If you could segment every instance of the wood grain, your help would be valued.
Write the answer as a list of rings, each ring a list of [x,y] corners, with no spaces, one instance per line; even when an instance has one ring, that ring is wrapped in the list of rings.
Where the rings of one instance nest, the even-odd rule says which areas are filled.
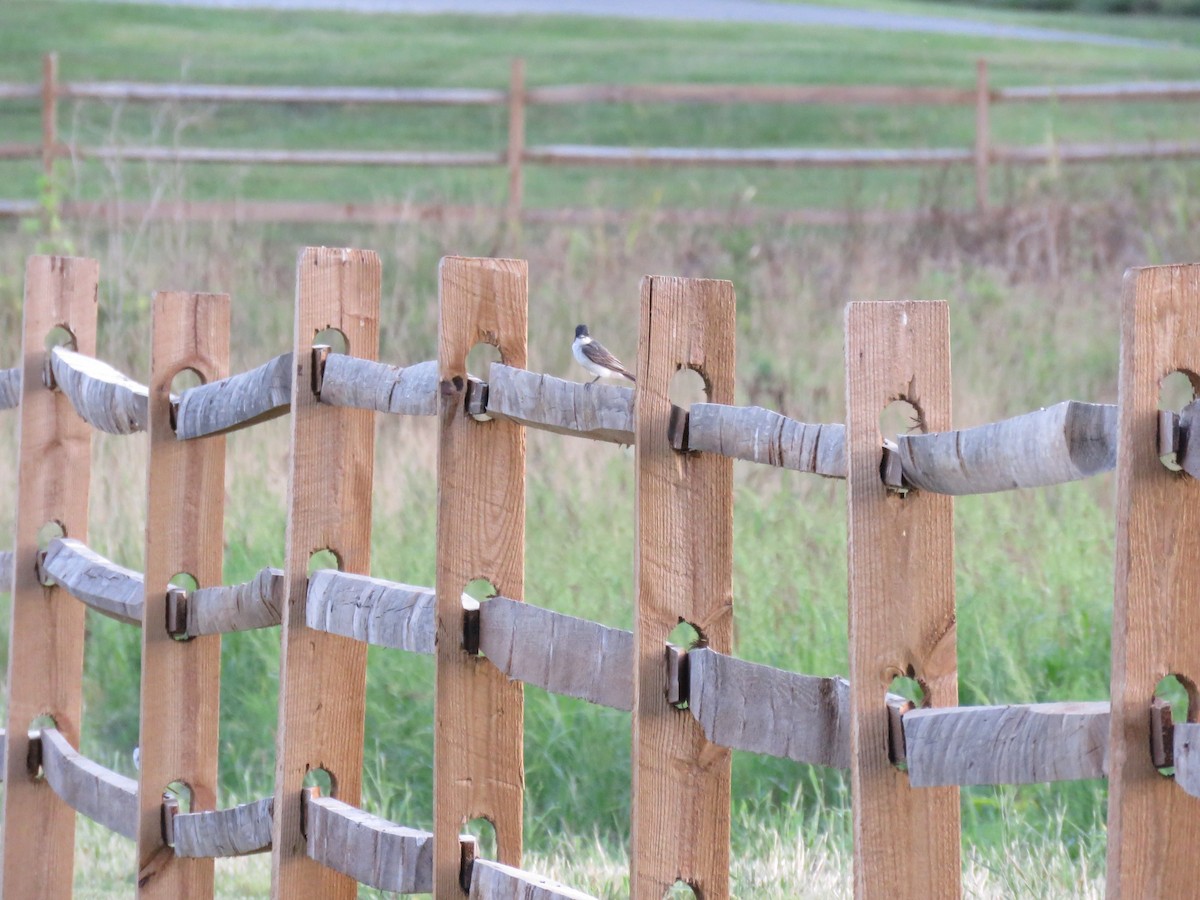
[[[50,369],[55,386],[69,398],[78,415],[95,428],[110,434],[124,435],[145,431],[148,423],[148,388],[134,381],[108,364],[91,356],[61,347],[55,347],[50,354]]]
[[[695,368],[706,382],[708,401],[728,404],[733,400],[735,351],[735,295],[730,282],[668,277],[647,277],[642,280],[636,402],[636,487],[637,495],[635,648],[636,664],[633,722],[633,800],[631,846],[631,896],[658,900],[680,878],[707,899],[729,897],[729,856],[731,751],[710,743],[692,716],[667,702],[664,643],[681,619],[694,624],[708,646],[728,654],[732,644],[732,460],[712,454],[676,452],[669,439],[671,381],[680,368]]]
[[[698,648],[688,652],[689,683],[688,708],[710,741],[722,746],[791,759],[800,762],[849,769],[849,684],[843,678],[803,675],[741,660],[708,648]]]
[[[1173,749],[1174,779],[1178,788],[1193,797],[1200,798],[1200,723],[1180,723],[1173,727]]]
[[[748,461],[836,478],[844,478],[846,473],[845,430],[842,424],[807,424],[760,407],[741,407],[710,403],[694,403],[688,414],[688,449],[709,452]]]
[[[10,409],[15,408],[20,404],[21,390],[21,371],[19,367],[0,369],[0,409]]]
[[[339,354],[330,354],[325,363],[320,400],[325,404],[373,410],[386,413],[410,415],[436,415],[438,408],[438,373],[436,361],[423,362],[403,367],[389,365]]]
[[[209,383],[225,377],[229,369],[230,298],[224,294],[157,292],[152,303],[151,380],[149,390],[149,470],[147,504],[141,686],[138,857],[138,897],[163,898],[211,896],[214,888],[212,860],[177,860],[163,838],[161,797],[171,782],[181,781],[191,789],[191,810],[210,810],[216,807],[221,650],[219,635],[177,641],[168,630],[167,595],[172,576],[187,572],[203,587],[222,583],[225,481],[225,439],[219,436],[189,443],[177,440],[171,421],[171,382],[179,371],[191,368]]]
[[[13,898],[70,897],[72,892],[75,814],[43,781],[35,779],[26,767],[29,727],[36,716],[50,715],[67,741],[79,744],[85,607],[59,588],[42,586],[35,572],[39,529],[52,520],[61,524],[67,536],[86,542],[92,430],[75,413],[66,395],[45,389],[41,377],[46,360],[45,340],[56,325],[68,327],[80,352],[94,355],[99,265],[94,260],[34,255],[28,261],[26,269],[22,356],[23,362],[17,478],[17,500],[8,675],[7,751],[4,799],[3,878],[0,894]]]
[[[202,587],[187,595],[186,631],[189,636],[226,633],[280,625],[281,611],[285,598],[285,581],[283,571],[272,566],[261,570],[251,581],[234,585]]]
[[[554,433],[585,437],[595,440],[629,444],[633,443],[633,392],[631,388],[599,383],[592,384],[570,381],[493,362],[489,371],[487,410],[489,415]]]
[[[502,597],[494,597],[480,604],[480,650],[506,676],[557,694],[627,711],[633,708],[633,633]]]
[[[80,755],[60,732],[50,727],[37,732],[40,743],[42,767],[47,785],[70,807],[126,838],[136,839],[138,782],[110,770]]]
[[[271,847],[271,825],[273,810],[273,798],[270,797],[225,809],[175,814],[171,825],[175,855],[186,858],[227,858],[269,851]]]
[[[901,435],[896,439],[905,481],[914,488],[957,496],[1067,483],[1114,469],[1116,462],[1117,406],[1066,401],[1047,408],[974,428],[930,434]]]
[[[40,565],[41,572],[76,599],[108,617],[140,627],[142,623],[144,599],[144,580],[142,574],[118,565],[97,554],[81,542],[68,538],[51,540]]]
[[[374,424],[372,412],[320,404],[312,391],[313,339],[322,329],[337,328],[346,336],[349,355],[370,359],[378,358],[381,270],[378,255],[368,251],[310,247],[299,254],[295,320],[291,452],[288,493],[288,518],[277,740],[272,863],[272,896],[278,900],[353,898],[357,891],[354,881],[308,858],[302,827],[302,788],[307,771],[323,767],[333,778],[335,796],[352,805],[360,803],[365,705],[366,645],[308,628],[305,617],[309,559],[314,552],[327,548],[335,554],[343,572],[369,573],[371,512],[374,454]]]
[[[547,878],[484,859],[476,859],[472,869],[471,887],[469,895],[473,900],[595,900],[594,896],[566,886]]]
[[[926,431],[950,430],[950,366],[947,304],[939,302],[854,302],[847,307],[846,331],[851,729],[851,774],[855,844],[854,875],[856,897],[957,897],[961,893],[958,789],[952,788],[915,789],[889,759],[889,719],[884,697],[895,676],[915,677],[923,687],[928,706],[957,706],[956,623],[954,592],[952,498],[926,492],[890,493],[881,478],[882,442],[878,418],[888,403],[901,397],[917,408]]]
[[[178,439],[192,439],[209,435],[223,434],[286,414],[290,407],[293,361],[291,353],[284,353],[249,371],[210,381],[185,391],[179,396],[175,419],[175,432]]]
[[[433,834],[398,825],[332,798],[308,796],[305,801],[307,851],[310,857],[362,884],[382,890],[403,893],[428,893],[433,887]]]
[[[1026,784],[1106,777],[1110,708],[1107,702],[1061,702],[1023,705],[916,709],[906,712],[902,719],[909,783],[914,787],[993,784]]]
[[[1193,613],[1200,602],[1200,481],[1165,469],[1158,456],[1158,408],[1160,381],[1173,370],[1200,373],[1200,265],[1137,269],[1126,272],[1122,302],[1117,493],[1116,588],[1113,621],[1112,707],[1107,886],[1110,897],[1180,897],[1193,895],[1200,875],[1200,857],[1193,850],[1200,838],[1200,802],[1158,773],[1151,757],[1150,702],[1158,682],[1169,673],[1200,684],[1200,624]],[[1188,719],[1194,722],[1200,714],[1193,690]]]
[[[416,587],[361,575],[325,570],[313,574],[308,587],[306,620],[309,628],[347,637],[359,642],[412,652],[432,655],[435,651],[436,615],[436,593],[432,588]]]
[[[507,421],[476,422],[464,409],[467,355],[473,346],[484,341],[498,347],[503,364],[523,369],[527,363],[527,264],[522,260],[446,258],[440,264],[439,367],[441,402],[438,460],[437,589],[437,678],[435,716],[434,805],[435,811],[434,892],[440,899],[461,896],[459,835],[465,821],[484,816],[494,825],[499,862],[517,867],[521,864],[524,785],[523,736],[523,689],[484,658],[465,651],[462,592],[473,579],[487,578],[499,594],[517,601],[524,597],[525,439],[522,427]]]

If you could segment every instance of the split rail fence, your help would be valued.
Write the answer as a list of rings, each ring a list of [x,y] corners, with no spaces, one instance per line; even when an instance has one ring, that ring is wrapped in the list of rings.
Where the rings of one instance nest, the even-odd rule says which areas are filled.
[[[527,86],[523,59],[513,60],[508,89],[331,87],[61,81],[55,54],[44,57],[42,83],[0,83],[0,101],[41,100],[41,142],[0,144],[0,159],[41,159],[44,177],[53,178],[56,158],[201,164],[405,167],[493,167],[507,170],[506,216],[510,222],[525,219],[573,220],[612,216],[609,210],[528,209],[523,196],[527,166],[850,168],[973,166],[976,205],[987,208],[991,166],[1200,158],[1200,140],[1000,145],[991,138],[991,113],[996,104],[1200,101],[1200,82],[1154,82],[1059,86],[991,87],[985,60],[978,61],[974,87],[867,85],[740,85],[664,84]],[[402,107],[502,107],[508,111],[505,148],[464,151],[254,149],[165,146],[89,146],[62,142],[58,129],[58,100],[148,103],[249,103],[303,105],[332,104]],[[658,104],[880,106],[973,107],[976,114],[972,146],[850,149],[779,147],[757,148],[527,144],[526,109],[539,105],[588,105],[613,103]],[[225,218],[252,221],[386,221],[480,215],[479,206],[216,200],[199,202],[120,203],[119,214],[138,218]],[[64,216],[93,217],[112,213],[105,204],[73,201],[61,206]],[[38,202],[0,200],[0,215],[38,215]],[[838,221],[835,213],[808,210],[792,214],[801,221]],[[678,211],[692,220],[715,215],[715,210]],[[719,213],[720,222],[731,218],[728,211]]]
[[[15,550],[2,559],[13,590],[5,776],[3,886],[6,897],[69,897],[77,811],[136,842],[139,897],[211,897],[215,857],[271,852],[275,897],[354,897],[357,884],[447,897],[584,897],[522,869],[523,683],[632,714],[631,886],[635,898],[657,898],[681,880],[703,898],[729,897],[730,763],[734,748],[851,771],[857,897],[955,897],[961,893],[958,785],[1110,779],[1108,890],[1115,896],[1190,896],[1200,875],[1200,727],[1195,686],[1200,675],[1200,581],[1199,400],[1174,413],[1157,410],[1160,380],[1173,371],[1200,373],[1200,265],[1132,269],[1124,281],[1119,406],[1068,401],[1012,419],[959,431],[951,430],[948,308],[944,302],[854,302],[846,309],[846,423],[806,424],[762,408],[734,406],[735,296],[730,282],[669,277],[642,279],[636,388],[572,382],[526,370],[527,265],[519,260],[448,258],[441,261],[438,358],[402,367],[378,361],[381,263],[373,252],[312,247],[299,254],[293,350],[244,373],[229,375],[229,296],[167,291],[154,296],[150,382],[144,386],[95,358],[98,264],[88,259],[36,256],[27,261],[22,365],[0,376],[0,401],[20,423]],[[1118,524],[1111,702],[962,707],[957,703],[952,496],[1053,485],[1117,467]],[[848,481],[849,680],[771,668],[732,656],[732,476],[734,459]],[[637,524],[633,633],[561,614],[523,595],[525,428],[635,446]],[[383,820],[361,807],[367,645],[437,657],[433,832]],[[369,557],[375,415],[438,417],[436,585],[421,587],[372,578]],[[216,809],[220,634],[278,627],[282,642],[275,795],[232,809]],[[225,433],[291,413],[286,558],[244,585],[221,585]],[[140,779],[125,778],[79,755],[85,608],[142,628]],[[149,436],[148,508],[144,573],[121,568],[87,548],[91,431]],[[914,404],[926,431],[883,443],[878,414],[895,397]],[[671,378],[685,367],[703,376],[708,400],[682,411],[668,400]],[[1154,688],[1169,673],[1190,687],[1189,721],[1174,723]],[[483,859],[462,825],[481,816],[495,825],[498,859]],[[465,370],[468,350],[484,341],[500,351],[484,382]],[[888,692],[895,676],[915,677],[927,695],[920,709]],[[498,595],[479,603],[463,596],[468,581],[488,578]],[[189,368],[205,382],[173,397],[172,379]],[[682,620],[700,636],[689,648],[666,643]],[[330,327],[345,336],[345,353],[313,344]],[[315,769],[328,773],[331,797],[303,785]],[[338,567],[308,573],[311,556],[331,550]],[[164,791],[180,782],[191,796],[184,811]]]

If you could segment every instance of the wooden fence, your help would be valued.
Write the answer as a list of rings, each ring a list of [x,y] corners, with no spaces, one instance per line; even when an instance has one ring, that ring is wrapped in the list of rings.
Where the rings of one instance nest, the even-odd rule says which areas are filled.
[[[22,366],[0,373],[0,403],[20,418],[15,548],[0,558],[13,592],[3,826],[3,891],[12,898],[69,896],[76,811],[137,842],[139,897],[212,896],[213,858],[270,851],[274,897],[354,897],[357,882],[392,891],[495,898],[585,896],[522,870],[523,683],[632,714],[631,886],[635,898],[658,898],[680,880],[704,898],[728,897],[732,749],[851,770],[855,893],[861,897],[956,897],[961,891],[958,786],[1110,778],[1108,890],[1115,896],[1190,896],[1200,872],[1200,777],[1199,628],[1200,492],[1199,400],[1174,413],[1157,410],[1160,380],[1173,371],[1200,372],[1200,264],[1131,270],[1123,294],[1119,406],[1065,402],[999,423],[951,431],[948,308],[944,302],[853,302],[846,312],[847,422],[809,425],[762,408],[733,406],[735,297],[729,282],[669,277],[643,278],[636,388],[577,383],[526,370],[527,266],[519,260],[447,258],[441,262],[438,358],[402,367],[377,361],[381,265],[373,252],[320,248],[299,255],[293,349],[244,374],[228,375],[230,297],[166,291],[154,296],[150,382],[144,386],[94,358],[98,271],[95,260],[36,256],[27,262]],[[957,703],[952,495],[1032,488],[1084,478],[1118,468],[1112,702],[963,707]],[[732,656],[732,468],[734,459],[847,481],[850,679],[787,672]],[[637,538],[633,633],[561,614],[523,595],[525,428],[635,446]],[[436,656],[433,833],[384,820],[361,807],[367,645]],[[426,588],[372,578],[369,553],[375,414],[439,417],[436,585]],[[220,634],[278,627],[282,644],[275,795],[232,809],[216,808]],[[286,559],[244,585],[221,585],[225,433],[291,413]],[[127,779],[79,755],[85,606],[142,629],[140,780]],[[91,430],[150,438],[145,573],[120,568],[86,546]],[[878,413],[897,396],[916,406],[926,432],[882,441]],[[682,411],[668,400],[671,379],[683,367],[703,376],[708,400]],[[1175,723],[1154,689],[1170,673],[1192,691],[1187,722]],[[483,859],[462,825],[481,816],[495,825],[498,859]],[[483,381],[464,368],[469,348],[494,343],[501,354]],[[915,677],[926,693],[920,709],[889,692],[896,676]],[[462,592],[472,579],[488,578],[498,595],[479,603]],[[189,368],[205,383],[172,396],[172,379]],[[700,636],[687,648],[666,641],[681,620]],[[342,332],[345,353],[313,344],[330,327]],[[327,773],[331,797],[304,785],[315,769]],[[338,567],[309,570],[312,555],[331,550]],[[165,790],[181,782],[186,809]]]
[[[0,159],[40,159],[45,174],[52,177],[56,158],[205,164],[414,167],[491,167],[507,169],[507,220],[532,219],[569,220],[611,217],[612,210],[527,209],[524,202],[525,169],[530,165],[677,167],[863,168],[973,166],[977,207],[987,208],[992,164],[1016,165],[1200,158],[1200,139],[1015,146],[995,144],[991,135],[991,111],[996,104],[1200,100],[1200,81],[994,88],[989,84],[986,62],[978,62],[974,88],[849,85],[699,85],[693,84],[526,86],[524,60],[513,60],[508,90],[455,88],[299,87],[61,81],[55,54],[45,56],[41,83],[0,83],[0,101],[41,99],[42,135],[40,143],[0,143]],[[66,144],[59,138],[57,104],[60,99],[132,102],[380,105],[384,106],[507,107],[507,147],[475,151],[401,151],[261,149]],[[904,148],[754,148],[634,147],[527,143],[526,109],[538,105],[581,105],[610,103],[649,104],[907,105],[975,107],[975,134],[972,146]],[[120,214],[137,218],[220,218],[267,221],[381,221],[480,215],[480,207],[217,200],[208,202],[121,203]],[[102,203],[68,202],[62,208],[65,215],[86,217],[112,213]],[[38,212],[37,203],[0,200],[0,215],[29,215]],[[827,221],[830,213],[795,211],[791,216],[802,221]],[[689,219],[704,218],[705,210],[687,211]]]

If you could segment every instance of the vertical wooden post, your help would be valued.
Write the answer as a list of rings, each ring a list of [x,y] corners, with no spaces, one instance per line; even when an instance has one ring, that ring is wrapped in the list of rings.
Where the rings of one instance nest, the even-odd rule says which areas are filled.
[[[42,99],[42,136],[41,149],[43,173],[48,180],[52,179],[57,148],[57,114],[58,70],[57,53],[48,53],[43,56]]]
[[[878,417],[889,402],[902,398],[917,408],[925,431],[945,431],[951,427],[948,306],[943,302],[854,303],[848,305],[846,317],[849,611],[851,707],[851,774],[853,798],[855,896],[951,898],[961,894],[960,815],[957,787],[912,789],[905,774],[890,764],[885,694],[896,675],[915,678],[923,687],[928,706],[957,706],[956,633],[953,557],[953,498],[911,490],[906,496],[890,493],[881,479],[882,441]]]
[[[56,521],[68,537],[87,540],[91,431],[62,393],[49,391],[42,382],[47,338],[56,326],[63,326],[73,334],[75,350],[94,356],[99,264],[90,259],[31,256],[26,269],[15,548],[8,676],[8,709],[3,821],[3,896],[15,898],[70,897],[72,893],[75,812],[27,768],[30,726],[35,718],[47,714],[73,746],[79,746],[85,607],[59,587],[43,587],[36,574],[39,530]]]
[[[507,220],[510,228],[519,227],[523,202],[523,160],[526,138],[525,110],[526,106],[524,59],[518,57],[512,60],[508,101],[508,141],[507,158],[509,179],[507,205]]]
[[[990,93],[986,60],[980,59],[977,63],[974,160],[977,209],[982,212],[987,210],[989,203],[990,128]]]
[[[305,615],[309,560],[313,553],[327,548],[336,556],[341,571],[369,574],[371,513],[374,455],[374,423],[372,411],[321,405],[313,392],[313,338],[322,330],[335,327],[345,335],[349,355],[372,360],[378,357],[381,268],[376,253],[349,249],[307,248],[298,259],[292,400],[292,435],[285,570],[286,607],[283,613],[276,779],[272,836],[272,897],[324,900],[356,897],[356,882],[308,858],[302,828],[302,788],[307,772],[321,767],[330,773],[334,795],[351,806],[360,804],[364,727],[367,645],[307,627]]]
[[[170,421],[171,382],[180,371],[191,368],[207,383],[228,376],[230,306],[228,294],[158,292],[153,299],[149,431],[150,446],[145,554],[145,597],[142,631],[138,857],[138,896],[167,898],[213,896],[213,861],[209,859],[178,859],[165,843],[161,820],[163,790],[175,780],[190,787],[192,811],[216,809],[221,645],[220,635],[201,636],[184,642],[174,639],[167,629],[167,592],[170,579],[180,573],[190,574],[202,588],[219,585],[222,581],[225,438],[219,435],[186,442],[177,439]]]
[[[522,426],[506,421],[475,422],[465,411],[466,359],[471,347],[484,341],[498,347],[504,364],[523,369],[527,364],[527,264],[522,260],[443,258],[439,268],[439,373],[441,401],[438,459],[437,590],[437,679],[435,717],[434,809],[434,893],[438,898],[461,897],[459,832],[466,821],[483,816],[493,824],[500,863],[521,866],[524,786],[523,737],[523,685],[510,680],[486,659],[465,650],[462,593],[470,581],[486,577],[501,596],[523,600],[525,513],[525,438]]]
[[[677,452],[669,439],[671,379],[681,368],[695,369],[704,378],[709,402],[729,404],[734,400],[735,334],[735,293],[728,281],[646,276],[641,283],[641,311],[636,394],[636,488],[637,496],[635,648],[637,653],[633,712],[632,897],[658,899],[679,879],[707,900],[729,897],[731,751],[708,742],[691,714],[668,703],[665,641],[681,620],[693,624],[706,645],[728,654],[732,649],[732,460],[715,454]]]
[[[1150,704],[1158,681],[1172,673],[1190,686],[1189,721],[1200,720],[1195,686],[1200,683],[1200,623],[1195,614],[1200,601],[1200,481],[1165,468],[1159,458],[1157,432],[1159,391],[1162,379],[1174,371],[1187,371],[1196,385],[1200,380],[1200,264],[1131,269],[1125,276],[1122,314],[1117,467],[1117,527],[1115,593],[1112,642],[1112,726],[1109,757],[1108,892],[1110,897],[1193,897],[1200,877],[1200,859],[1194,849],[1200,839],[1200,803],[1157,772],[1150,754]]]

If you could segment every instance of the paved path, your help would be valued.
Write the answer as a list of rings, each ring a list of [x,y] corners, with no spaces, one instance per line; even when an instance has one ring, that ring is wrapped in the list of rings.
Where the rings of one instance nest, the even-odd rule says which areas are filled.
[[[231,8],[265,8],[415,14],[524,15],[562,15],[640,19],[706,21],[732,21],[945,34],[1000,39],[1118,46],[1167,47],[1171,44],[1117,36],[976,21],[948,16],[920,15],[763,0],[141,0],[164,5],[186,5]]]

